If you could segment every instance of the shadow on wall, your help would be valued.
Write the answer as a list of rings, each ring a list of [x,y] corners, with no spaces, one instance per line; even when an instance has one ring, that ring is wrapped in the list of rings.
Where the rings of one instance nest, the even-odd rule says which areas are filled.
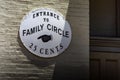
[[[84,34],[85,32],[82,33],[82,29],[77,32],[75,28],[77,28],[80,23],[79,21],[78,22],[78,23],[74,21],[76,21],[81,19],[80,18],[81,14],[79,10],[82,8],[80,8],[81,6],[80,1],[83,2],[85,1],[83,0],[69,0],[69,3],[68,10],[66,18],[69,22],[71,24],[72,34],[72,39],[71,43],[69,47],[69,49],[68,49],[59,57],[58,58],[56,62],[55,68],[53,76],[53,80],[89,80],[89,58],[85,56],[89,56],[89,50],[87,48],[85,49],[86,48],[77,47],[77,45],[82,45],[83,47],[83,44],[78,44],[77,42],[79,41],[80,43],[81,39],[79,39],[83,37],[82,35],[82,37],[77,35],[76,33],[82,34],[80,33]],[[86,52],[85,50],[88,50],[88,51],[87,55],[85,52]],[[82,49],[84,49],[83,51],[79,51]],[[76,46],[77,48],[77,49],[75,48]],[[84,0],[86,1],[88,0]],[[82,5],[84,5],[83,3]],[[87,14],[86,12],[85,14]],[[74,22],[72,22],[73,20]],[[77,23],[77,27],[76,25]],[[85,36],[87,36],[86,34]],[[76,39],[77,37],[77,41]]]

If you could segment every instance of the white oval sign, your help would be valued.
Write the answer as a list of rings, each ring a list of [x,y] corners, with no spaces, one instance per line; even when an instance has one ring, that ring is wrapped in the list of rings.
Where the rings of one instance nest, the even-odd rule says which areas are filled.
[[[62,14],[58,12],[55,11],[55,10],[47,8],[41,8],[34,10],[28,13],[23,19],[20,26],[19,35],[20,33],[20,38],[24,46],[32,53],[40,57],[48,58],[53,57],[54,57],[60,54],[69,46],[71,39],[71,29],[69,23],[66,21],[65,20]]]

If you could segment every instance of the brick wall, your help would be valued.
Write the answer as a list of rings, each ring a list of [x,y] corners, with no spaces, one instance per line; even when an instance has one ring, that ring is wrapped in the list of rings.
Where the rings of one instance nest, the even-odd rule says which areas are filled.
[[[59,73],[58,69],[59,65],[58,64],[60,63],[60,65],[64,65],[63,62],[59,62],[61,61],[62,58],[62,61],[65,61],[65,64],[70,65],[67,67],[71,66],[76,65],[77,67],[83,69],[79,66],[82,65],[83,67],[87,67],[84,69],[88,69],[88,55],[89,36],[88,30],[89,32],[89,17],[88,13],[89,7],[89,1],[87,0],[48,0],[50,1],[46,0],[0,0],[0,80],[49,80],[52,78],[54,70],[55,64],[53,63],[57,60],[56,64],[55,73],[56,75],[56,71]],[[47,60],[36,58],[35,56],[31,55],[26,55],[28,52],[21,47],[24,47],[20,44],[18,36],[18,32],[21,20],[22,20],[23,16],[31,10],[35,8],[41,7],[45,7],[43,6],[54,8],[62,13],[64,16],[67,15],[67,18],[70,24],[71,24],[73,35],[72,41],[70,47],[60,56],[52,60]],[[86,74],[87,70],[86,71],[82,71]],[[68,63],[70,62],[71,64]]]

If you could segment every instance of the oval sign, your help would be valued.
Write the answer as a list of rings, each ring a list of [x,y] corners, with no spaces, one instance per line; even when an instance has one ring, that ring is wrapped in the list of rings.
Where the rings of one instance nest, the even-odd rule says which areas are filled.
[[[24,46],[32,53],[40,57],[47,58],[55,57],[56,56],[60,54],[69,46],[71,39],[71,29],[69,24],[64,18],[62,14],[52,9],[48,8],[41,8],[34,10],[28,13],[23,19],[20,26],[19,32],[20,38]]]

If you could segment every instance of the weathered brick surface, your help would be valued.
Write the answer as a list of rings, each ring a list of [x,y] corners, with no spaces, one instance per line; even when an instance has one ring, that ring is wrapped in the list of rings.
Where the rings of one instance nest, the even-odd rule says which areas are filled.
[[[0,80],[49,80],[52,78],[55,64],[53,64],[44,67],[40,65],[46,63],[39,62],[40,60],[31,61],[25,54],[27,53],[26,51],[22,50],[22,46],[19,45],[18,32],[21,20],[22,20],[23,16],[31,10],[35,8],[42,7],[47,7],[54,8],[59,11],[65,16],[67,12],[67,19],[71,25],[72,30],[73,34],[72,40],[70,46],[62,55],[58,57],[58,62],[56,63],[55,74],[56,76],[56,71],[58,72],[57,74],[60,73],[60,70],[63,71],[60,75],[65,72],[65,75],[69,75],[68,73],[72,74],[68,70],[67,74],[66,72],[67,69],[74,71],[74,68],[76,68],[75,71],[79,69],[81,71],[79,76],[82,75],[80,76],[86,75],[88,78],[87,74],[88,70],[89,52],[89,0],[43,0],[0,0]],[[85,77],[81,77],[82,80],[86,79]],[[34,56],[33,59],[31,60],[34,60]],[[46,62],[49,61],[48,59]],[[33,55],[28,55],[31,56]],[[65,70],[62,69],[66,69],[66,70]]]
[[[54,64],[45,67],[37,66],[36,64],[36,60],[35,62],[28,59],[21,50],[22,49],[19,44],[18,41],[18,32],[21,20],[22,20],[23,16],[31,10],[35,8],[44,7],[44,6],[47,7],[55,8],[56,9],[63,13],[65,15],[67,11],[68,1],[69,0],[0,0],[0,80],[50,80],[52,76],[54,68]]]

